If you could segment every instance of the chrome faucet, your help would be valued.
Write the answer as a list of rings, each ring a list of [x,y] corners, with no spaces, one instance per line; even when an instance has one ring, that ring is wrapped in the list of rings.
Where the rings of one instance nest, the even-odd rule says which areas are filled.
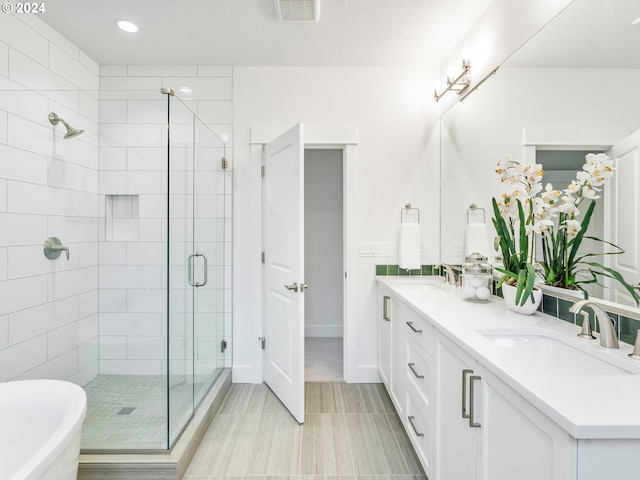
[[[599,326],[600,336],[600,345],[607,348],[619,348],[619,343],[618,338],[613,326],[613,322],[610,318],[607,313],[602,307],[590,300],[579,300],[570,307],[569,311],[576,314],[580,313],[583,307],[587,306],[591,308],[594,313]]]
[[[453,267],[449,264],[443,263],[438,263],[435,268],[443,267],[445,270],[445,276],[447,283],[448,283],[454,286],[457,286],[457,281],[456,283],[455,275],[453,271]]]

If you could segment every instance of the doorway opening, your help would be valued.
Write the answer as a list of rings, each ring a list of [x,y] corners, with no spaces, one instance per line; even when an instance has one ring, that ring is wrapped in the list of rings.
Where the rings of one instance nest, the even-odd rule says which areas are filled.
[[[305,293],[305,382],[327,382],[344,380],[343,350],[344,328],[344,210],[343,185],[344,157],[342,149],[326,148],[309,148],[304,150],[304,239],[304,261],[305,281],[311,286]]]

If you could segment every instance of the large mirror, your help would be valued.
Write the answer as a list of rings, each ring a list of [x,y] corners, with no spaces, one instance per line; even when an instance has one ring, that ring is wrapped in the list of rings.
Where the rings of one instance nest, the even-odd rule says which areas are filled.
[[[491,244],[495,233],[491,223],[491,198],[504,190],[495,171],[497,160],[507,153],[519,161],[541,163],[547,173],[544,182],[552,182],[556,188],[565,188],[589,152],[604,152],[640,128],[640,3],[636,0],[617,0],[614,4],[597,0],[574,0],[570,5],[501,65],[496,74],[441,117],[441,206],[446,213],[441,220],[441,261],[458,265],[463,262],[469,205],[474,204],[484,210],[487,229],[487,253],[495,253]],[[617,172],[612,180],[619,181],[630,193],[620,199],[614,211],[600,206],[599,220],[592,221],[592,227],[607,240],[614,234],[626,253],[620,258],[621,272],[630,283],[640,283],[640,219],[640,198],[635,194],[640,168],[638,159]],[[611,288],[595,289],[592,296],[623,303],[629,303],[620,292]],[[611,221],[615,216],[617,228]]]

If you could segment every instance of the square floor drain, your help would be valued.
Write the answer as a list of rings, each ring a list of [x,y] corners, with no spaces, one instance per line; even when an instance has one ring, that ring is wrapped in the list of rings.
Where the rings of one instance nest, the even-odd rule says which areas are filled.
[[[119,415],[129,415],[134,411],[136,407],[124,407],[116,414]]]

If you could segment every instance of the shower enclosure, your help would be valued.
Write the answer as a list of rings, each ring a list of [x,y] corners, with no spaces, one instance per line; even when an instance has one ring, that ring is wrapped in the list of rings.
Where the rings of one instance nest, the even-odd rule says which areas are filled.
[[[231,184],[225,142],[194,113],[198,102],[180,99],[170,90],[66,91],[0,90],[0,382],[42,377],[68,380],[83,386],[88,396],[88,410],[82,433],[83,452],[165,451],[171,448],[216,380],[230,363],[230,332]],[[51,260],[42,253],[46,237],[56,237],[69,252]],[[47,116],[53,110],[73,125],[73,136],[67,133]]]

